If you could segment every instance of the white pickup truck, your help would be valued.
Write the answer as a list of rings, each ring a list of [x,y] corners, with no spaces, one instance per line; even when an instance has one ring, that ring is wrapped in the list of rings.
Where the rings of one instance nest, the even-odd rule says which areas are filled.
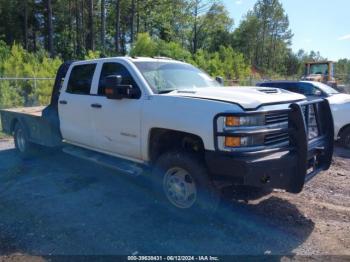
[[[65,152],[115,168],[128,174],[149,176],[164,203],[169,207],[184,212],[195,210],[213,210],[219,200],[217,186],[232,184],[268,188],[280,188],[296,194],[302,190],[304,183],[321,171],[329,168],[333,151],[333,120],[327,100],[306,101],[303,95],[275,88],[253,87],[223,87],[204,72],[189,64],[165,58],[114,57],[85,61],[65,63],[58,69],[50,105],[45,107],[5,109],[0,112],[4,132],[14,135],[16,148],[22,156],[29,156],[36,145],[62,148]],[[148,168],[153,172],[142,172]]]

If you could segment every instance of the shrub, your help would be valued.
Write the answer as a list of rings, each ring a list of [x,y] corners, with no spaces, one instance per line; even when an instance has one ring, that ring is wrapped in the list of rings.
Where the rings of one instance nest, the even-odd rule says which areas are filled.
[[[22,46],[15,44],[11,47],[6,47],[0,43],[0,55],[3,59],[0,60],[0,72],[2,76],[18,78],[23,77],[36,78],[34,77],[47,78],[54,78],[58,68],[62,62],[59,58],[49,58],[48,54],[45,51],[41,50],[35,53],[28,53]],[[54,80],[38,80],[34,82],[33,80],[2,80],[0,83],[0,108],[16,106],[20,106],[38,104],[47,104],[49,101]]]

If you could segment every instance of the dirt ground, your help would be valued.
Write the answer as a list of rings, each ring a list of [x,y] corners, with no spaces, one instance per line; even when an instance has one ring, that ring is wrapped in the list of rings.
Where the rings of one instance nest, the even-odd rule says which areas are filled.
[[[130,177],[76,158],[60,153],[47,152],[42,157],[27,161],[20,160],[13,148],[12,140],[1,139],[0,147],[0,254],[5,255],[23,254],[28,256],[65,255],[155,254],[167,254],[258,255],[350,255],[350,151],[337,147],[331,169],[317,176],[307,184],[302,193],[295,195],[279,191],[262,196],[243,190],[233,189],[226,193],[226,199],[222,204],[215,218],[211,220],[182,221],[172,216],[154,204],[153,196],[146,179],[139,177]]]

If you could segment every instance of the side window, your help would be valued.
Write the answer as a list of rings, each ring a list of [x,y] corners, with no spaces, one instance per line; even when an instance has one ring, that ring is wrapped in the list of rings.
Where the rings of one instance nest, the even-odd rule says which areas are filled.
[[[90,94],[90,90],[93,77],[96,66],[96,64],[86,64],[82,65],[78,65],[74,66],[70,74],[70,75],[66,92],[73,94],[79,94],[86,95]]]
[[[300,90],[297,83],[286,83],[285,87],[282,87],[285,89],[291,92],[300,93]]]
[[[137,89],[137,96],[136,94],[134,98],[138,98],[141,96],[141,92],[139,88],[133,78],[129,72],[126,67],[121,64],[113,62],[109,62],[103,64],[99,81],[98,94],[99,95],[105,95],[106,79],[107,76],[114,75],[120,75],[122,78],[122,85],[132,85],[133,88]]]
[[[301,92],[299,92],[306,96],[311,95],[316,95],[317,91],[316,93],[317,89],[311,84],[303,83],[299,83],[299,85]]]

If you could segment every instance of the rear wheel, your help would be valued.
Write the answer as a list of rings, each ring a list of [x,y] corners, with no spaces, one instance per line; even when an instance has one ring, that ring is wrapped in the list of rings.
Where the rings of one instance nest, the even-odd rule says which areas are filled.
[[[194,214],[201,212],[208,214],[214,213],[218,205],[220,198],[217,190],[210,179],[206,169],[198,157],[194,154],[179,151],[181,152],[170,152],[166,153],[159,158],[153,170],[153,176],[155,188],[161,201],[170,211],[178,214],[185,218],[191,217]]]
[[[15,146],[17,150],[22,158],[27,158],[33,155],[34,151],[34,145],[29,141],[25,130],[22,124],[18,123],[17,123],[14,130],[14,138]]]
[[[340,144],[344,147],[348,149],[350,149],[350,127],[346,127],[341,133],[340,140]]]

